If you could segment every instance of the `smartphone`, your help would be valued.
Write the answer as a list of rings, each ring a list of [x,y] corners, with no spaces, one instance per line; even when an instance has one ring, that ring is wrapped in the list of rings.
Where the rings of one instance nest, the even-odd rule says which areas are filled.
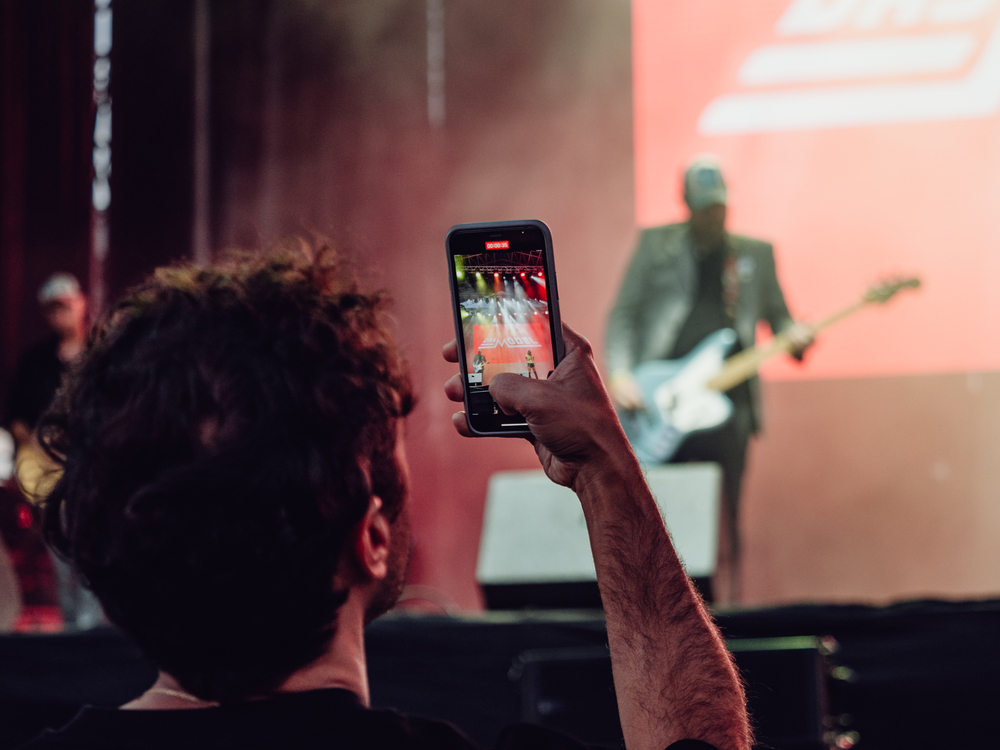
[[[538,220],[489,223],[460,224],[450,228],[446,238],[446,249],[467,421],[471,431],[478,436],[527,436],[531,434],[522,415],[505,415],[489,393],[489,383],[499,373],[514,373],[527,378],[546,379],[564,355],[551,236],[548,227]]]

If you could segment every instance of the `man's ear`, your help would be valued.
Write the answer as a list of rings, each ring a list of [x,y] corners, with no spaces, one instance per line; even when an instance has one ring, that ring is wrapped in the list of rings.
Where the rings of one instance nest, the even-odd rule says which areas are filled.
[[[382,580],[388,575],[388,561],[390,550],[391,525],[382,511],[382,499],[374,494],[370,499],[369,505],[363,520],[356,526],[352,541],[356,563],[363,578],[367,580]]]

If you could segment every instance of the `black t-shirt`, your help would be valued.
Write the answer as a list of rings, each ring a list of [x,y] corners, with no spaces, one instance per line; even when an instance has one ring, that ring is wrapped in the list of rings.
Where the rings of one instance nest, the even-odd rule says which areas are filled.
[[[476,750],[476,746],[452,725],[439,721],[403,715],[393,711],[366,709],[352,692],[336,688],[281,695],[270,699],[211,708],[178,710],[128,710],[85,708],[65,727],[56,731],[48,730],[21,750],[229,750]],[[494,750],[585,750],[588,746],[552,729],[517,723],[502,730]],[[715,750],[710,744],[686,740],[672,744],[668,750]]]
[[[676,359],[683,357],[689,353],[710,334],[733,325],[733,318],[726,312],[723,296],[723,274],[726,255],[724,244],[706,255],[699,254],[697,273],[698,281],[698,289],[692,309],[680,330],[674,345],[667,358]]]
[[[32,429],[36,428],[37,421],[50,404],[60,384],[65,366],[58,357],[59,339],[53,336],[26,350],[20,358],[9,393],[5,418],[8,425],[15,421],[22,421]]]
[[[721,329],[734,327],[734,320],[725,307],[723,278],[725,261],[727,257],[725,245],[721,243],[715,250],[706,255],[700,255],[697,269],[698,289],[694,304],[680,331],[667,359],[676,359],[686,356],[709,335]],[[727,393],[736,407],[749,409],[752,399],[748,384],[744,382],[736,386]],[[738,341],[729,352],[729,357],[743,349]]]

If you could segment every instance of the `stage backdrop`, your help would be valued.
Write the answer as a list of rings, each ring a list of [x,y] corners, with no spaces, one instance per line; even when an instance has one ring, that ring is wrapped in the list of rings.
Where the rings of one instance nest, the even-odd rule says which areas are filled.
[[[823,42],[820,36],[780,36],[775,27],[787,7],[771,2],[665,2],[636,1],[632,50],[628,0],[445,3],[447,117],[444,127],[428,126],[425,4],[383,0],[362,3],[317,3],[312,0],[212,1],[212,226],[215,246],[261,247],[280,237],[313,229],[330,234],[369,287],[385,288],[394,299],[395,331],[411,362],[419,405],[406,424],[415,542],[409,581],[429,609],[474,609],[483,603],[473,577],[488,481],[493,472],[538,467],[532,447],[523,440],[466,440],[455,434],[442,384],[457,371],[438,354],[454,333],[444,249],[446,228],[457,222],[541,218],[553,229],[563,318],[591,339],[602,360],[604,324],[641,226],[682,218],[679,173],[690,154],[708,149],[721,155],[731,180],[734,229],[772,239],[792,311],[813,319],[852,299],[880,273],[920,272],[926,288],[830,330],[801,368],[778,363],[765,375],[765,434],[752,446],[743,517],[746,557],[745,600],[749,605],[809,600],[886,601],[916,596],[982,596],[1000,593],[1000,385],[990,335],[996,329],[988,207],[996,201],[990,119],[851,124],[783,132],[709,133],[700,129],[720,96],[804,90],[815,82],[772,80],[829,62],[785,64],[780,50],[752,66],[748,84],[737,77],[744,62],[758,47]],[[190,159],[177,155],[190,135],[190,17],[168,0],[116,5],[116,161],[109,286],[118,291],[173,249],[183,256],[190,236]],[[948,55],[969,47],[965,66],[991,59],[979,46],[992,15],[935,30],[930,13],[983,11],[979,4],[927,2],[905,39],[938,33],[972,40],[942,44]],[[819,87],[964,80],[964,69],[823,84]],[[800,12],[834,19],[855,3],[829,1]],[[851,21],[841,23],[845,42],[880,38]],[[632,53],[635,57],[635,152],[633,148]],[[895,37],[895,4],[884,35]]]
[[[1000,399],[1000,299],[994,289],[1000,268],[1000,122],[1000,1],[991,0],[706,0],[691,2],[633,1],[636,224],[646,227],[684,218],[679,179],[690,156],[707,151],[719,156],[730,187],[730,229],[773,241],[780,277],[793,314],[814,321],[857,297],[868,283],[887,275],[918,274],[924,287],[863,312],[824,334],[801,366],[783,358],[764,367],[765,430],[751,448],[742,519],[746,542],[744,601],[883,600],[923,596],[993,596],[1000,585]]]
[[[993,370],[1000,366],[1000,298],[994,290],[1000,273],[1000,126],[1000,2],[993,0],[708,0],[681,3],[634,0],[633,25],[637,221],[642,227],[676,220],[684,212],[677,181],[688,158],[702,151],[719,155],[730,187],[730,225],[734,230],[774,241],[780,276],[792,311],[813,321],[854,299],[872,281],[893,274],[918,274],[925,283],[920,293],[894,299],[886,309],[863,313],[821,337],[804,368],[782,360],[767,367],[771,379],[852,377]]]

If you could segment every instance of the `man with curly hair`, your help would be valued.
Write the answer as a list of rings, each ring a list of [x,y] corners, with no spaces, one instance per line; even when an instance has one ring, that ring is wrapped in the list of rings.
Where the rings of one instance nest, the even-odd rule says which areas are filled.
[[[410,542],[406,468],[398,427],[413,403],[407,371],[383,322],[383,298],[361,293],[324,254],[241,259],[213,268],[178,267],[160,270],[106,315],[41,426],[42,441],[64,470],[45,507],[46,535],[95,591],[108,614],[161,670],[154,686],[118,710],[86,708],[64,729],[42,734],[29,748],[472,748],[471,742],[449,724],[370,709],[362,629],[395,602],[404,581]],[[576,490],[585,509],[604,603],[625,741],[630,749],[702,747],[742,750],[749,745],[742,689],[722,642],[681,568],[639,468],[616,421],[586,341],[567,329],[567,357],[548,381],[500,375],[490,389],[504,410],[519,410],[529,421],[540,460],[551,478]],[[497,748],[581,748],[571,738],[538,727],[514,726],[499,736]],[[462,400],[458,376],[445,385],[450,399]],[[460,433],[469,434],[461,412],[454,419]],[[445,347],[445,358],[456,362],[455,342]]]

